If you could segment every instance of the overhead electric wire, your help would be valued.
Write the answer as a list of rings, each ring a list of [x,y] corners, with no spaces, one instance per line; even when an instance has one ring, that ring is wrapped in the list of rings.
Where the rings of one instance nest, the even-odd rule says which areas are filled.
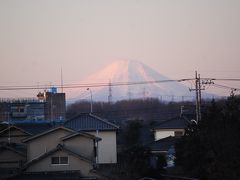
[[[213,86],[220,88],[227,89],[235,90],[236,91],[240,91],[240,88],[230,87],[225,85],[215,84],[214,82]]]
[[[36,86],[0,86],[0,90],[25,90],[40,89],[44,89],[52,87],[68,89],[77,88],[97,87],[104,87],[109,86],[109,83],[90,83],[86,84],[66,84],[62,86],[63,85],[58,85],[38,86],[40,85]],[[133,85],[150,84],[160,83],[175,82],[179,82],[192,80],[194,79],[180,79],[178,80],[162,80],[148,81],[130,82],[119,82],[111,83],[111,86],[118,86]]]

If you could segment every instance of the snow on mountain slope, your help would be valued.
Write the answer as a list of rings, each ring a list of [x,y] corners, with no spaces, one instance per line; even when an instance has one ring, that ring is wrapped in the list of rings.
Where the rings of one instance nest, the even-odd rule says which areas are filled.
[[[80,84],[95,83],[107,83],[111,82],[112,86],[96,87],[91,87],[94,102],[95,101],[108,101],[108,96],[111,88],[112,100],[115,101],[126,99],[131,99],[153,97],[160,98],[163,100],[169,101],[173,100],[178,101],[182,100],[184,97],[184,100],[192,100],[194,97],[194,92],[189,92],[189,88],[180,83],[176,82],[154,83],[145,84],[137,85],[132,85],[114,86],[114,83],[125,82],[136,82],[155,81],[168,80],[170,79],[160,74],[156,71],[141,62],[135,61],[120,60],[114,62],[103,69],[84,80],[80,82]],[[75,100],[85,99],[89,100],[90,92],[85,89],[80,90],[76,89],[68,93],[68,99]]]

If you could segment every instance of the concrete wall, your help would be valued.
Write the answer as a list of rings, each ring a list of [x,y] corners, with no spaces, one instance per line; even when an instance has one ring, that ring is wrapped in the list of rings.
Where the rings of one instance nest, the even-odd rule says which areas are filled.
[[[116,131],[99,131],[98,134],[95,130],[94,132],[87,132],[101,138],[102,140],[98,142],[98,162],[99,164],[112,163],[117,163],[117,152],[116,135]]]
[[[61,138],[70,134],[72,132],[67,131],[63,129],[59,129],[57,130],[52,132],[44,135],[33,140],[34,141],[29,141],[27,144],[27,160],[30,161],[32,160],[57,147],[57,145],[61,143],[60,138]]]
[[[26,171],[29,172],[42,172],[61,171],[73,171],[77,170],[80,171],[82,176],[89,176],[90,174],[90,172],[89,172],[93,167],[91,163],[84,161],[75,156],[69,154],[62,151],[58,152],[57,152],[37,162],[29,167]],[[68,161],[69,161],[68,165],[52,165],[51,162],[51,157],[55,157],[58,156],[68,156]]]
[[[178,131],[184,132],[183,133],[183,135],[185,130],[183,129],[162,129],[160,130],[155,130],[154,134],[155,140],[155,141],[161,139],[171,136],[175,136],[175,132]]]
[[[94,143],[93,139],[88,138],[83,136],[77,136],[75,137],[74,137],[65,141],[64,140],[64,145],[69,149],[70,149],[74,152],[76,152],[92,160],[94,160]]]

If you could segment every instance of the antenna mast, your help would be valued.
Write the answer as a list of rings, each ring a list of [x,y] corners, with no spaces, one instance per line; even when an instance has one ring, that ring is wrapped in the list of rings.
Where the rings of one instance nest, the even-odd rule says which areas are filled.
[[[61,91],[63,94],[63,79],[62,66],[61,69]]]

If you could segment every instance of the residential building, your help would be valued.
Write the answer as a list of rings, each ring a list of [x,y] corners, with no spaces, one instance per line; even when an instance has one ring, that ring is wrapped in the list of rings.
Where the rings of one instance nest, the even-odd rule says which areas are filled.
[[[177,136],[175,137],[183,136],[187,127],[189,123],[189,119],[186,116],[182,115],[178,117],[177,117],[161,122],[154,126],[154,129],[153,127],[155,141],[161,139],[171,136]]]
[[[0,124],[3,129],[0,133],[0,171],[1,173],[0,178],[3,178],[2,174],[5,174],[1,172],[6,172],[6,176],[10,174],[12,174],[12,172],[19,172],[27,160],[27,156],[26,145],[22,141],[25,139],[42,132],[52,127],[51,124],[47,123],[19,123],[21,124],[16,124],[12,125]]]
[[[163,155],[165,157],[167,165],[165,166],[170,167],[174,166],[174,161],[176,156],[175,155],[175,144],[179,139],[179,137],[168,136],[170,137],[163,138],[156,141],[154,141],[146,145],[151,150],[152,156],[152,163],[153,167],[156,166],[159,155]]]
[[[101,139],[93,135],[83,132],[77,132],[73,130],[60,126],[28,138],[23,141],[27,147],[27,162],[24,167],[25,172],[32,173],[36,173],[43,172],[41,173],[54,172],[78,172],[84,177],[89,177],[97,175],[93,171],[96,163],[97,155],[98,143]]]
[[[108,121],[101,118],[92,114],[87,113],[83,113],[65,122],[64,125],[66,127],[76,131],[83,131],[93,135],[102,139],[99,143],[98,146],[98,153],[99,157],[97,162],[98,164],[117,163],[117,150],[116,135],[118,128],[119,127],[114,124],[109,122]]]
[[[14,171],[15,170],[19,171],[22,166],[26,161],[26,149],[24,145],[22,144],[11,143],[5,142],[0,142],[0,171],[4,170],[2,169],[8,170],[10,170],[9,169]],[[0,177],[1,179],[1,175]]]

